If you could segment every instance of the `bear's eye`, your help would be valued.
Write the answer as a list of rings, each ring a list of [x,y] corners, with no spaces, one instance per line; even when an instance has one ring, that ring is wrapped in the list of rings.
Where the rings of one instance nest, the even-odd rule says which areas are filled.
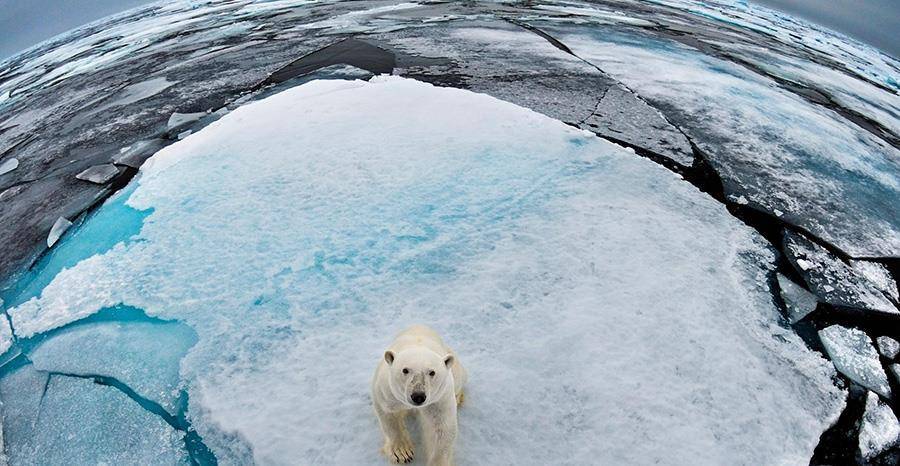
[[[410,371],[406,368],[403,368],[402,371],[403,374],[408,374],[409,372]]]
[[[432,370],[429,372],[429,376],[433,377],[435,376],[435,372],[436,371]]]

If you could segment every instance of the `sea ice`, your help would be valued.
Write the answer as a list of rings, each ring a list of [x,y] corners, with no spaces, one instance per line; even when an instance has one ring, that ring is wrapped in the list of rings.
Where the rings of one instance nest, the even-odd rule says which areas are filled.
[[[96,165],[88,168],[76,175],[76,178],[82,180],[97,184],[105,184],[119,174],[119,170],[114,164],[103,164],[101,165]]]
[[[798,285],[783,275],[779,273],[777,279],[779,285],[781,296],[787,308],[789,315],[789,319],[792,324],[799,321],[816,309],[818,302],[817,298],[811,293],[799,285]]]
[[[370,81],[316,80],[239,108],[198,132],[156,153],[143,167],[127,205],[149,214],[134,242],[120,243],[59,272],[38,296],[9,310],[20,338],[36,335],[120,303],[191,326],[199,337],[180,365],[190,396],[188,418],[223,463],[381,465],[379,431],[369,404],[368,380],[394,332],[418,321],[441,330],[472,373],[467,404],[461,411],[457,459],[462,464],[629,464],[662,462],[692,464],[794,464],[808,461],[822,431],[836,419],[844,405],[844,393],[833,385],[834,368],[782,325],[766,280],[774,271],[775,253],[758,234],[730,215],[724,207],[666,169],[584,131],[486,95],[393,77],[377,77]]]
[[[873,458],[887,449],[900,443],[900,423],[891,408],[885,403],[879,399],[878,395],[873,392],[868,392],[866,400],[866,406],[859,433],[859,446],[860,454],[867,460]]]
[[[745,196],[751,207],[775,214],[829,242],[853,257],[893,257],[900,254],[900,194],[900,151],[834,112],[780,88],[770,79],[738,65],[675,42],[639,34],[572,25],[559,26],[549,22],[533,22],[564,43],[576,53],[619,80],[665,114],[677,126],[708,156],[711,165],[721,177],[726,195]]]
[[[900,342],[892,338],[885,336],[881,336],[876,339],[877,344],[880,352],[883,356],[889,359],[894,359],[900,351]]]
[[[98,384],[91,380],[60,375],[49,375],[35,370],[30,366],[25,366],[0,380],[0,394],[3,400],[3,423],[6,451],[12,464],[148,464],[185,465],[189,463],[181,434],[157,416],[146,411],[137,403],[115,388]]]
[[[12,346],[13,342],[13,336],[12,331],[9,325],[9,322],[5,315],[0,315],[0,356],[4,353]],[[3,306],[3,302],[4,301],[0,300],[0,308],[4,307]]]
[[[167,127],[170,131],[178,128],[182,128],[200,119],[207,115],[207,112],[185,113],[174,112],[170,117],[167,123]]]
[[[900,309],[876,286],[871,282],[857,269],[846,263],[823,247],[818,245],[801,233],[786,231],[784,235],[784,248],[788,258],[794,264],[812,291],[824,301],[832,304],[895,314],[900,313]]]
[[[0,175],[3,175],[12,171],[16,169],[19,164],[19,160],[15,158],[10,158],[2,163],[0,166]]]
[[[42,343],[28,354],[37,370],[89,376],[94,375],[110,376],[122,382],[142,396],[158,403],[172,415],[176,415],[179,408],[180,388],[179,365],[181,359],[196,340],[196,336],[190,328],[180,323],[154,320],[121,322],[115,321],[97,322],[65,328]]]
[[[891,398],[891,392],[887,378],[880,362],[878,353],[872,344],[871,340],[863,331],[838,325],[833,325],[818,332],[820,339],[838,371],[842,373],[855,382],[889,399]]]
[[[59,217],[52,226],[47,238],[47,246],[52,247],[67,230],[71,227],[73,223],[69,220],[63,217]]]

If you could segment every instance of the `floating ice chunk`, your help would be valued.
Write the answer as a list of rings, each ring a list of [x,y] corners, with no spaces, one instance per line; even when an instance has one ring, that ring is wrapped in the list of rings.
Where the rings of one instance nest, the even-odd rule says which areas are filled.
[[[786,231],[784,237],[784,248],[788,259],[792,261],[812,291],[824,301],[836,305],[879,311],[887,313],[898,314],[900,310],[877,287],[858,271],[824,248],[816,244],[800,233]]]
[[[874,392],[868,392],[866,400],[866,406],[859,433],[859,451],[864,459],[871,459],[888,449],[900,443],[900,423],[891,408],[885,403]]]
[[[127,385],[142,396],[158,403],[172,415],[177,415],[181,388],[179,373],[180,360],[196,340],[196,334],[188,327],[180,323],[147,319],[143,321],[107,321],[72,326],[54,334],[28,355],[37,370],[83,375],[101,375],[113,377]]]
[[[48,235],[47,240],[47,246],[52,247],[67,230],[71,227],[73,223],[67,219],[63,217],[59,217],[53,225]]]
[[[97,184],[104,184],[112,180],[115,176],[119,174],[119,170],[114,164],[104,164],[100,165],[96,165],[88,168],[76,175],[77,179]]]
[[[153,96],[161,92],[178,83],[178,81],[170,81],[165,77],[158,77],[132,84],[119,91],[115,96],[115,100],[104,105],[95,111],[99,111],[115,107],[128,105]]]
[[[885,336],[880,336],[876,340],[879,350],[883,356],[889,359],[894,359],[900,351],[900,342],[889,337]]]
[[[780,273],[777,276],[781,296],[787,308],[789,315],[789,319],[792,324],[799,321],[816,309],[818,302],[816,297],[811,293],[799,285],[798,285]]]
[[[474,401],[460,412],[459,463],[510,464],[680,463],[687,464],[795,464],[808,461],[822,431],[838,417],[845,397],[833,384],[834,368],[783,326],[764,279],[774,270],[775,254],[763,239],[714,200],[660,166],[562,122],[482,94],[393,77],[375,77],[371,82],[317,80],[241,107],[188,138],[163,149],[146,162],[129,206],[152,210],[136,241],[115,247],[60,272],[38,297],[9,310],[19,336],[49,330],[116,303],[128,303],[159,317],[178,319],[196,330],[198,339],[180,365],[190,391],[189,419],[223,463],[380,465],[384,460],[375,453],[381,440],[367,394],[371,373],[391,335],[411,322],[427,322],[443,332],[473,374],[469,393]]]
[[[121,151],[112,158],[112,162],[117,165],[121,165],[134,168],[138,168],[154,153],[164,146],[165,141],[158,139],[151,139],[137,142]]]
[[[851,266],[864,277],[876,288],[880,290],[895,300],[900,300],[900,294],[898,294],[897,282],[886,267],[879,263],[862,260],[855,260],[850,262]]]
[[[887,378],[880,362],[878,353],[873,346],[871,340],[863,331],[838,325],[833,325],[818,332],[820,339],[838,371],[857,383],[889,399],[891,398],[891,392]]]
[[[36,371],[28,364],[7,374],[0,381],[0,400],[2,400],[2,429],[4,436],[5,452],[13,464],[41,464],[34,461],[36,453],[32,441],[36,434],[36,427],[35,422],[39,416],[42,395],[48,382],[48,374]],[[25,458],[32,458],[32,462],[17,461]]]
[[[13,336],[12,331],[10,327],[9,322],[5,315],[0,314],[0,356],[4,353],[12,346],[13,342]],[[3,300],[0,300],[0,309],[3,305]]]
[[[146,411],[137,403],[115,388],[97,384],[93,380],[57,375],[48,376],[26,365],[0,381],[0,391],[3,401],[3,426],[7,439],[6,448],[12,464],[189,464],[181,434],[159,417]]]
[[[177,140],[181,140],[189,136],[193,133],[193,130],[189,129],[184,131],[177,134]]]
[[[176,129],[192,123],[207,115],[207,112],[187,113],[178,113],[176,112],[171,115],[167,123],[168,130]]]
[[[0,164],[0,175],[8,173],[16,169],[19,165],[19,160],[16,158],[11,158]]]

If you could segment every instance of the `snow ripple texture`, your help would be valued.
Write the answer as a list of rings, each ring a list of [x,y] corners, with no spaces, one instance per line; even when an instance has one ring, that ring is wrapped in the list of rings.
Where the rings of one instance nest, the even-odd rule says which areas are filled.
[[[181,362],[181,374],[190,393],[189,419],[223,463],[380,465],[380,434],[367,396],[371,374],[392,334],[413,322],[427,323],[441,331],[472,373],[467,405],[460,412],[459,464],[806,464],[822,432],[844,407],[843,393],[833,386],[834,368],[781,324],[769,287],[775,254],[756,233],[729,215],[724,207],[672,173],[617,146],[533,112],[483,95],[392,77],[361,81],[314,81],[241,108],[155,155],[144,167],[127,205],[149,213],[137,238],[61,271],[40,295],[9,311],[19,337],[29,337],[121,303],[192,326],[199,339]]]

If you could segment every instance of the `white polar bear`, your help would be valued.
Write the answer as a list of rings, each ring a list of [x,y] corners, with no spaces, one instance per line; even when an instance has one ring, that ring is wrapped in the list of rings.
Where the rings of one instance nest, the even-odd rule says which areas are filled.
[[[457,407],[463,403],[463,386],[467,379],[467,373],[452,352],[434,330],[422,325],[415,325],[400,333],[385,353],[376,370],[372,385],[373,404],[385,438],[382,452],[394,463],[410,463],[413,458],[413,445],[405,425],[405,416],[411,412],[418,413],[426,446],[428,466],[450,466],[453,462],[453,445],[457,435]]]

